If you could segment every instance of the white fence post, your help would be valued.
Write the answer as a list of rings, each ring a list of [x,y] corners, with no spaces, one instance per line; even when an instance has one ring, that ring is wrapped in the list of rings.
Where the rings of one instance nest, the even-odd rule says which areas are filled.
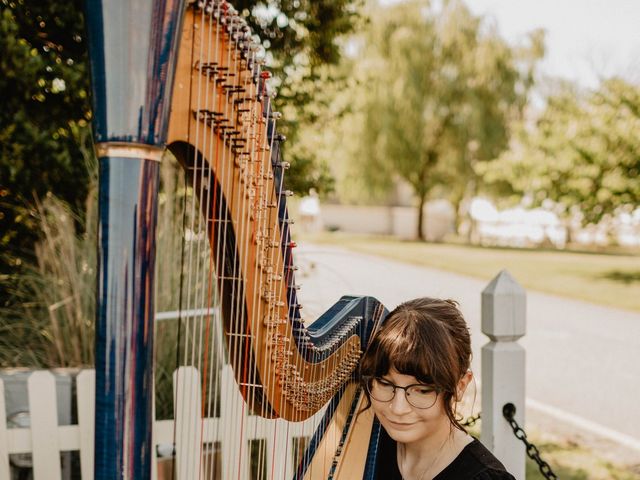
[[[95,401],[95,370],[82,370],[76,378],[78,420],[78,424],[80,440],[80,454],[81,476],[82,480],[87,480],[93,478],[94,472],[94,461]]]
[[[195,478],[201,478],[201,470],[202,464],[201,459],[202,429],[200,377],[198,371],[195,367],[180,367],[173,374],[175,404],[174,408],[176,453],[175,460],[176,476],[177,480],[189,480]]]
[[[61,480],[61,469],[57,412],[56,387],[54,375],[47,371],[36,371],[29,376],[28,381],[29,412],[30,410],[33,468],[34,479]]]
[[[525,401],[525,349],[516,342],[525,334],[526,322],[526,292],[507,271],[503,269],[482,292],[482,330],[491,340],[482,347],[481,361],[482,395],[482,415],[481,442],[499,458],[508,470],[519,480],[525,480],[525,446],[513,433],[509,424],[503,416],[502,412],[504,404],[511,403],[516,406],[515,418],[519,425],[524,425]]]
[[[248,441],[241,436],[241,430],[246,432],[247,425],[246,416],[238,416],[238,409],[241,408],[243,400],[239,390],[236,385],[233,371],[230,365],[226,365],[222,367],[220,380],[221,386],[220,419],[221,423],[220,428],[221,436],[222,478],[247,478],[249,465],[239,457],[240,450],[248,448],[247,444],[242,445],[241,441]],[[228,461],[237,457],[242,461]],[[241,424],[237,424],[238,417],[240,417]]]
[[[152,432],[151,439],[152,437],[151,446],[151,480],[157,480],[158,476],[158,466],[157,443],[156,413],[156,387],[155,380],[153,384],[152,405]]]
[[[2,379],[0,379],[0,478],[10,479],[9,456],[9,451],[6,420],[6,413],[4,389],[4,383]]]

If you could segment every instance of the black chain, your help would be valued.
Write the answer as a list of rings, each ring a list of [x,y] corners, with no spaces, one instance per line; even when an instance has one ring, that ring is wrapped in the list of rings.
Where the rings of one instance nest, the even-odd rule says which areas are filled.
[[[503,415],[510,425],[516,437],[522,441],[526,446],[526,452],[529,457],[537,463],[540,471],[544,477],[544,478],[557,480],[558,478],[556,474],[551,469],[550,465],[540,457],[540,453],[538,448],[527,440],[527,435],[514,419],[516,408],[512,403],[508,403],[503,406]]]
[[[469,417],[463,422],[460,424],[464,427],[471,427],[475,425],[481,418],[481,414],[480,411],[477,415]]]

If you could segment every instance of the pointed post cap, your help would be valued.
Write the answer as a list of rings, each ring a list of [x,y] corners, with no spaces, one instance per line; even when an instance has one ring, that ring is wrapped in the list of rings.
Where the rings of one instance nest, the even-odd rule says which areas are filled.
[[[482,318],[481,323],[482,331],[494,341],[514,341],[526,334],[526,292],[512,276],[506,270],[502,270],[485,288],[482,292]]]

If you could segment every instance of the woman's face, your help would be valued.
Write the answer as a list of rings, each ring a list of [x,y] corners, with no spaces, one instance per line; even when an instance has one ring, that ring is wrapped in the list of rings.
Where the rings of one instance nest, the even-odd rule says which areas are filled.
[[[438,394],[436,401],[430,408],[420,409],[412,406],[407,400],[404,389],[396,388],[392,401],[384,402],[371,398],[372,407],[377,417],[391,438],[398,442],[407,444],[417,442],[429,437],[443,428],[450,429],[450,422],[444,407],[442,394]],[[392,368],[382,379],[400,387],[404,387],[421,383],[414,376],[402,374]]]

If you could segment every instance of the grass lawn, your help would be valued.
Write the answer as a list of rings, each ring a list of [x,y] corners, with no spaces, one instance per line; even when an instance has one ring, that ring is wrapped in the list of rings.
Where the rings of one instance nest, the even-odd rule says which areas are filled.
[[[540,449],[541,458],[549,464],[553,472],[562,480],[640,480],[640,475],[631,467],[616,465],[601,458],[594,452],[575,444],[565,443],[541,442],[539,438],[532,437],[530,440]],[[544,476],[540,471],[536,462],[527,457],[526,468],[526,480],[544,480]]]
[[[356,251],[386,257],[416,265],[431,267],[480,278],[489,281],[502,269],[507,269],[523,287],[567,297],[640,312],[640,254],[587,253],[564,251],[471,246],[458,244],[405,241],[379,236],[363,236],[348,234],[323,232],[318,234],[300,236],[302,241],[337,244]]]
[[[553,473],[561,480],[640,480],[640,472],[637,465],[616,465],[602,458],[600,454],[570,441],[554,440],[547,439],[545,434],[536,430],[528,432],[528,440],[538,448],[541,459],[549,464]],[[545,480],[544,476],[540,471],[538,464],[527,456],[526,461],[526,480]],[[480,438],[480,421],[468,431],[476,437]]]

